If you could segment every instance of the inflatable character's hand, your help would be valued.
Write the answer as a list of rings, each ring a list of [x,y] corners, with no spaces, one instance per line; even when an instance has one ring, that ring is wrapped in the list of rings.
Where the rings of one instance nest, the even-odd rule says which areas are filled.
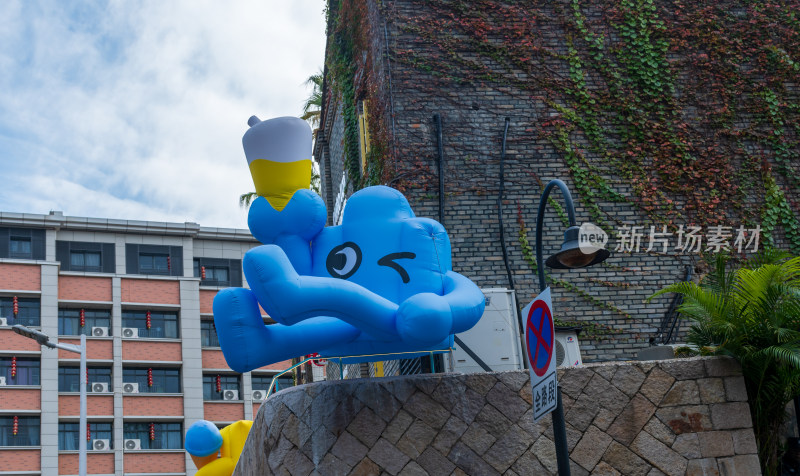
[[[220,431],[212,422],[202,420],[195,422],[186,432],[185,449],[189,453],[198,469],[197,476],[229,476],[233,473],[252,425],[252,421],[241,420],[227,426]]]

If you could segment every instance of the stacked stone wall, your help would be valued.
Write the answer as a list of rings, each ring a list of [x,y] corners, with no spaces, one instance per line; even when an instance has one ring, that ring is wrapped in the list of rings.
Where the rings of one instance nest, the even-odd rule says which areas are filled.
[[[478,374],[447,374],[324,382],[283,390],[266,401],[260,409],[234,475],[266,474],[322,474],[509,475],[556,474],[556,461],[550,417],[533,423],[531,390],[527,371]],[[742,372],[734,360],[716,357],[653,362],[592,364],[582,368],[560,370],[571,469],[574,475],[602,474],[635,476],[721,474],[746,476],[761,474]]]

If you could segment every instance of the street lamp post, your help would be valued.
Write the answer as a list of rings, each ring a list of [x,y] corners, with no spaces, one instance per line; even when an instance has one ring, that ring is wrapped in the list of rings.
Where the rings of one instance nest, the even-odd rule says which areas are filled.
[[[86,377],[86,335],[80,334],[80,346],[69,344],[64,344],[51,342],[49,336],[36,330],[20,325],[15,325],[11,328],[16,333],[34,340],[40,344],[49,348],[56,348],[80,354],[80,371],[79,376],[80,388],[79,443],[79,476],[86,476],[87,472],[87,400]]]
[[[579,247],[579,233],[580,227],[576,225],[574,206],[570,192],[565,183],[560,180],[556,179],[549,182],[544,190],[539,203],[536,226],[536,258],[540,287],[543,292],[547,286],[544,265],[559,269],[571,269],[591,266],[605,260],[611,254],[605,249],[601,248],[587,254]],[[543,224],[547,200],[551,190],[556,186],[561,190],[568,214],[569,226],[564,234],[564,242],[559,252],[549,258],[544,263],[542,243]],[[570,476],[569,455],[560,384],[557,388],[557,405],[552,414],[558,471],[559,476]]]

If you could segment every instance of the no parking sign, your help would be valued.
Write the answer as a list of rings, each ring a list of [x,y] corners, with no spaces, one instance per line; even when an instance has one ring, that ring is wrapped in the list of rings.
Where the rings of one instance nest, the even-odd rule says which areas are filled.
[[[525,320],[525,337],[532,390],[534,413],[534,422],[538,420],[555,409],[557,404],[557,384],[556,361],[554,358],[555,346],[555,332],[552,311],[550,288],[548,287],[538,295],[536,299],[523,309],[522,314]]]

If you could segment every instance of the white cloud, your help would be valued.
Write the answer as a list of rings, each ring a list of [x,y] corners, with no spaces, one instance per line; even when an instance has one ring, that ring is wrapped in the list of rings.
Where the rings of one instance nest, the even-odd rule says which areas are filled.
[[[246,222],[237,202],[238,195],[253,189],[241,146],[248,116],[256,114],[263,118],[298,114],[309,91],[302,83],[322,66],[324,45],[324,0],[264,1],[219,1],[63,2],[57,0],[13,2],[0,2],[0,103],[0,159],[8,186],[0,188],[0,210],[42,213],[58,208],[68,215],[155,220],[195,221],[205,226],[245,227]]]

